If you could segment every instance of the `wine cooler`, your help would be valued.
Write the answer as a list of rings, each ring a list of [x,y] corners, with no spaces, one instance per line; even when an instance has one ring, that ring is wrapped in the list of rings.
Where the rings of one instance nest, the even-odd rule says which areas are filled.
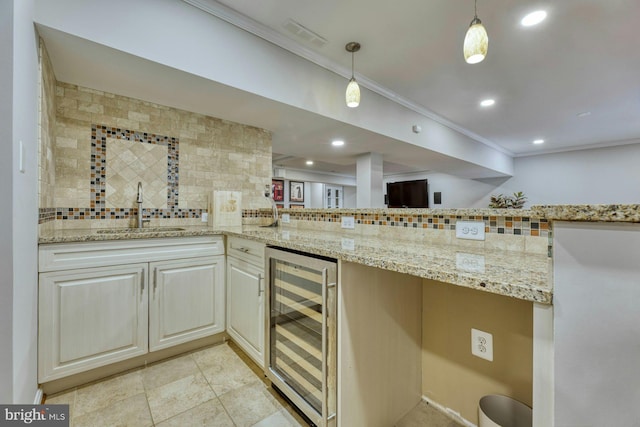
[[[267,375],[275,387],[279,390],[318,427],[336,426],[336,362],[336,299],[337,265],[334,260],[273,248],[266,248],[266,276],[269,280],[268,287],[269,312],[267,325],[268,363]]]

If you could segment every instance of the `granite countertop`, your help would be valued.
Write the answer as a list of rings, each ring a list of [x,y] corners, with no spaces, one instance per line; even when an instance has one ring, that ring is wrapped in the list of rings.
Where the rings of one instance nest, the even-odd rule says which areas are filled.
[[[345,261],[412,275],[530,301],[548,304],[552,302],[552,272],[551,259],[544,255],[536,255],[517,252],[490,250],[429,242],[394,241],[391,246],[388,239],[339,232],[315,231],[307,229],[285,228],[269,228],[254,226],[215,229],[205,226],[197,226],[168,231],[159,227],[154,231],[113,233],[96,230],[61,230],[43,235],[40,239],[40,244],[53,243],[76,242],[217,235],[239,236],[271,245],[339,259]]]

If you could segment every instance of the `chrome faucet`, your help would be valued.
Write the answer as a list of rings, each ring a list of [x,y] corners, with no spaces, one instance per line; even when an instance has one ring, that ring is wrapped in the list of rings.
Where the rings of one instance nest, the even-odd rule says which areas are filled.
[[[137,196],[137,202],[138,206],[137,215],[137,228],[143,228],[143,224],[146,222],[150,222],[149,218],[148,220],[143,219],[143,207],[142,209],[143,198],[142,183],[138,181]]]

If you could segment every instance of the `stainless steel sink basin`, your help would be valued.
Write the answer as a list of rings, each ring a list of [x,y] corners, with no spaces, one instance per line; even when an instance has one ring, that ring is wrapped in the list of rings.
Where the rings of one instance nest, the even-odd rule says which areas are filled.
[[[103,229],[97,230],[97,234],[121,234],[144,233],[172,232],[179,231],[184,231],[184,228],[176,227],[149,227],[145,228],[123,228]]]

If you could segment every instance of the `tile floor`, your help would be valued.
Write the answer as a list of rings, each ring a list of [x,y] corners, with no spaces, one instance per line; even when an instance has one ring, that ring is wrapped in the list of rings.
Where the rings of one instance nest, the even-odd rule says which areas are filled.
[[[174,358],[47,397],[46,402],[53,404],[70,404],[71,427],[132,426],[184,427],[199,426],[232,427],[305,427],[309,426],[301,416],[294,411],[290,404],[272,389],[257,366],[231,341]],[[458,424],[425,403],[421,403],[398,423],[396,427],[458,427]]]

